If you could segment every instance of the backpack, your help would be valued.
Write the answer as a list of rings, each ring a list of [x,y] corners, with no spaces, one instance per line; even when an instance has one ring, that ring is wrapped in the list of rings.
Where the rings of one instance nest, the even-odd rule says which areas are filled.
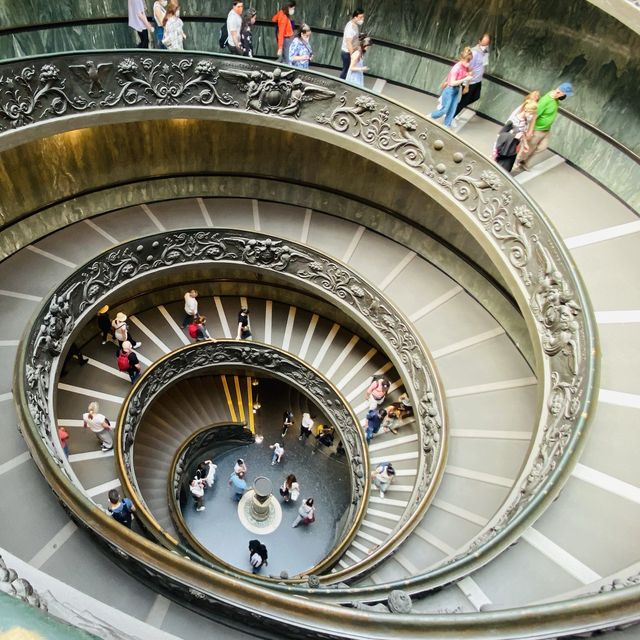
[[[194,323],[190,324],[189,324],[188,328],[189,334],[192,339],[196,339],[198,336],[198,325]]]
[[[128,503],[128,499],[124,498],[121,503],[121,508],[116,510],[108,509],[114,519],[120,523],[129,526],[131,525],[132,515],[131,510]]]
[[[117,363],[119,371],[128,372],[130,367],[129,356],[121,350],[117,358]]]
[[[229,37],[226,20],[220,29],[219,36],[219,45],[220,49],[225,49],[228,41],[228,35]]]

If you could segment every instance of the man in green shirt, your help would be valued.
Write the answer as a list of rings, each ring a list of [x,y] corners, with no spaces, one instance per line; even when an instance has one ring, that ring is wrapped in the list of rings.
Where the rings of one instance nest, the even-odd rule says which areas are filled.
[[[517,157],[514,169],[529,170],[528,161],[535,153],[543,152],[548,146],[551,127],[557,117],[559,101],[574,95],[572,84],[568,83],[563,83],[558,87],[540,98],[537,109],[537,115],[532,132],[527,138],[527,145],[522,145]]]

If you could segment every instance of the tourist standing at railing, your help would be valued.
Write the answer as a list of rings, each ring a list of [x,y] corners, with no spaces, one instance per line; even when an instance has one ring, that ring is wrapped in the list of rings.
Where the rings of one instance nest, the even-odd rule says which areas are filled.
[[[155,40],[157,48],[162,49],[167,49],[163,43],[164,31],[164,21],[168,0],[155,0],[153,7],[153,13],[155,25],[154,32]]]
[[[238,0],[234,0],[232,4],[232,8],[228,14],[226,23],[227,35],[226,45],[229,53],[236,55],[242,55],[241,42],[242,16],[244,5],[242,1]]]
[[[289,48],[294,36],[295,24],[293,17],[295,13],[296,3],[294,0],[289,0],[281,5],[280,9],[272,18],[272,22],[276,23],[276,31],[277,57],[278,62],[283,62],[289,65]]]
[[[315,511],[314,502],[313,498],[307,498],[300,507],[298,511],[298,515],[295,520],[292,524],[292,528],[296,528],[299,524],[303,524],[308,525],[315,522]]]
[[[147,18],[144,0],[128,0],[128,25],[138,34],[139,40],[138,48],[146,49],[149,45],[149,32],[153,32],[154,28]]]
[[[559,105],[559,101],[563,100],[567,97],[573,96],[574,92],[571,83],[565,82],[539,99],[537,107],[537,116],[533,127],[533,131],[527,139],[527,150],[522,149],[518,154],[514,170],[520,169],[529,170],[528,162],[534,154],[542,152],[548,147],[551,128],[557,117]]]
[[[303,69],[308,69],[313,56],[313,52],[310,41],[311,31],[309,25],[303,24],[299,29],[298,33],[291,43],[289,51],[289,57],[291,65]]]
[[[480,39],[477,45],[472,48],[472,56],[469,67],[472,75],[467,85],[463,85],[462,94],[455,111],[455,117],[465,108],[477,101],[480,97],[483,77],[489,61],[489,48],[491,40],[490,34],[485,33]],[[463,86],[467,87],[466,92]]]
[[[435,119],[445,116],[444,125],[450,127],[452,123],[454,115],[461,93],[461,85],[466,81],[470,80],[472,76],[469,66],[473,54],[470,48],[466,47],[462,52],[458,61],[453,66],[442,83],[443,91],[441,95],[441,106],[431,113],[430,118]]]
[[[353,13],[351,18],[347,23],[344,29],[341,50],[342,69],[340,75],[340,79],[346,79],[351,63],[351,56],[357,45],[360,33],[360,29],[364,23],[365,14],[363,8],[357,8]]]
[[[179,7],[177,3],[171,2],[167,8],[163,23],[164,31],[163,43],[167,49],[174,51],[179,51],[183,50],[186,37],[183,27],[183,22],[179,16]]]
[[[242,23],[240,37],[240,43],[243,57],[253,57],[254,54],[253,49],[253,37],[252,28],[256,21],[257,14],[255,9],[251,8],[244,12],[242,19]]]
[[[111,431],[111,425],[105,416],[99,412],[99,406],[97,402],[91,402],[88,407],[88,411],[83,414],[83,427],[88,428],[94,433],[101,444],[102,452],[110,451],[113,447],[113,441]]]
[[[371,45],[371,38],[363,34],[358,38],[358,43],[351,55],[351,62],[346,77],[346,81],[361,87],[364,87],[364,73],[369,71],[368,67],[364,65],[364,57]]]

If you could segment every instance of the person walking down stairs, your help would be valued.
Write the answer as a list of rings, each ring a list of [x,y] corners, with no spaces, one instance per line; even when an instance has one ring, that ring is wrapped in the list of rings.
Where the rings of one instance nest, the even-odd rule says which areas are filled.
[[[97,402],[91,402],[88,407],[88,411],[83,414],[83,424],[84,428],[89,428],[96,436],[100,443],[103,452],[111,451],[113,447],[112,430],[111,424],[103,414],[99,413],[99,406]]]

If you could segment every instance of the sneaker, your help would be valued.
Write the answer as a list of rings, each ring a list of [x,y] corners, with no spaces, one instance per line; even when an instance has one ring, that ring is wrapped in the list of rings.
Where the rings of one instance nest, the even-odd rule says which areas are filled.
[[[101,448],[102,452],[107,452],[112,450],[114,448],[112,447],[102,446]]]
[[[105,340],[100,343],[103,345],[107,344],[107,341]]]
[[[380,498],[384,498],[384,494],[385,495],[383,491],[381,489],[379,493],[380,497]]]
[[[198,507],[197,506],[196,511],[200,512],[205,510],[207,508],[204,506],[200,507]]]
[[[299,436],[298,440],[301,441],[302,441],[303,437],[302,435],[300,436]]]
[[[142,344],[141,342],[136,342],[133,348],[136,349],[140,348]]]
[[[277,461],[272,461],[271,466],[275,466],[276,462]]]

